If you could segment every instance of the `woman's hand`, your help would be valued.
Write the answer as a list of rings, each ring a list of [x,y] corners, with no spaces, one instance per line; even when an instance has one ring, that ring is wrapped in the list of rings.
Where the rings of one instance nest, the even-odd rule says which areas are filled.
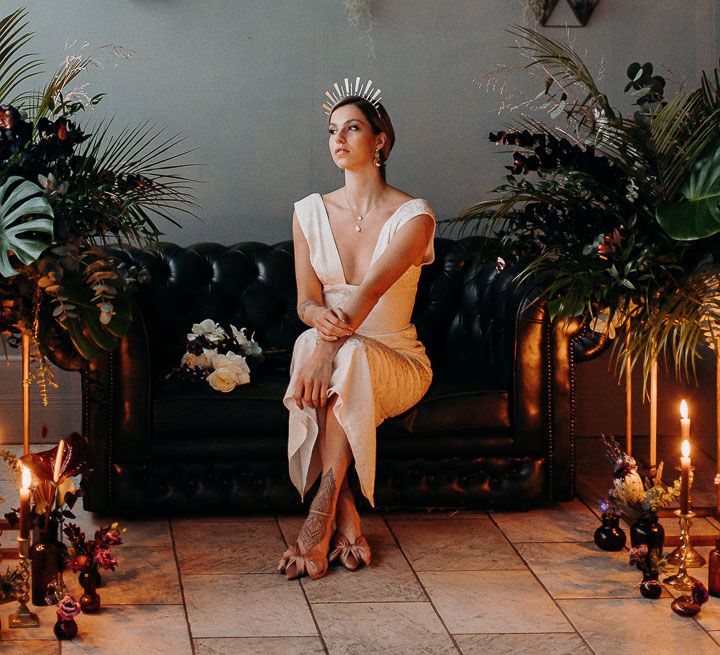
[[[313,320],[313,324],[323,341],[334,342],[343,337],[347,337],[353,334],[353,331],[349,324],[348,318],[341,308],[336,307],[326,308],[316,314]]]
[[[327,400],[331,378],[333,357],[328,357],[326,352],[321,348],[317,347],[313,353],[300,370],[293,395],[297,406],[302,410],[304,402],[306,407],[313,408],[325,407]]]

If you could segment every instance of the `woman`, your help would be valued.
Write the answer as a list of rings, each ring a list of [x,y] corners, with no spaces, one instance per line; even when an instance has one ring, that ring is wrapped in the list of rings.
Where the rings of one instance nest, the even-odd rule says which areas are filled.
[[[314,580],[326,574],[329,562],[337,558],[350,571],[371,562],[370,548],[361,533],[360,520],[346,476],[353,459],[362,492],[374,507],[375,429],[385,418],[400,414],[421,400],[433,378],[429,361],[410,321],[421,265],[433,262],[434,214],[428,204],[386,184],[385,164],[394,142],[394,131],[388,115],[372,91],[338,98],[327,108],[330,153],[336,165],[344,172],[345,186],[326,195],[313,194],[294,204],[293,227],[299,317],[311,328],[300,335],[295,344],[291,368],[291,380],[283,401],[290,412],[289,433],[289,465],[291,478],[302,497],[320,475],[322,479],[296,543],[285,551],[277,569],[291,579],[306,575]]]

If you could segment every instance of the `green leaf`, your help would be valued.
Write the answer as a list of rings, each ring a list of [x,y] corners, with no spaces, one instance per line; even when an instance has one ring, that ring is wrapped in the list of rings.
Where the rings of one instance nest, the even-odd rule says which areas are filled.
[[[0,276],[11,277],[17,273],[10,259],[11,253],[25,265],[33,263],[49,245],[53,237],[53,220],[31,217],[41,215],[53,217],[52,209],[39,186],[14,175],[0,188]]]
[[[720,232],[720,143],[717,143],[710,155],[699,160],[693,165],[687,178],[679,190],[686,200],[660,203],[656,211],[656,218],[665,231],[674,239],[690,241],[708,237]]]

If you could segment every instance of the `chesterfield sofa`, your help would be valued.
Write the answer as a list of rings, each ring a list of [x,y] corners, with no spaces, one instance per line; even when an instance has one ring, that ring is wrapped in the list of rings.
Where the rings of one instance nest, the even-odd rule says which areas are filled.
[[[150,273],[150,282],[138,287],[132,326],[115,351],[86,363],[60,347],[50,354],[59,366],[81,371],[84,431],[94,447],[94,471],[83,480],[85,509],[133,517],[141,514],[254,513],[301,510],[299,495],[289,481],[287,459],[287,412],[280,400],[288,383],[289,360],[295,338],[306,328],[297,318],[292,241],[271,245],[248,241],[230,247],[208,242],[187,247],[164,243],[147,250],[131,249],[113,253],[120,259]],[[383,508],[520,508],[574,497],[574,367],[577,360],[590,356],[580,323],[551,324],[545,303],[515,288],[511,271],[497,272],[493,264],[480,264],[475,254],[481,237],[466,237],[457,241],[437,237],[435,263],[423,267],[413,320],[434,367],[434,380],[425,397],[415,407],[379,426],[377,437],[376,507]],[[203,383],[165,378],[179,362],[191,324],[207,318],[248,328],[263,348],[282,349],[250,383],[223,394]]]

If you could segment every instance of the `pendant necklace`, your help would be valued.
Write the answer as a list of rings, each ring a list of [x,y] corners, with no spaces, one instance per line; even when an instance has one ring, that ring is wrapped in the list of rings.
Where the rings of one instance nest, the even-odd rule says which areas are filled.
[[[343,188],[344,196],[347,204],[351,211],[353,218],[356,222],[355,231],[359,234],[361,231],[361,223],[363,220],[363,215],[356,211],[353,207],[349,201],[346,190],[347,189]],[[377,202],[375,202],[366,210],[365,214],[369,213],[373,209]]]

